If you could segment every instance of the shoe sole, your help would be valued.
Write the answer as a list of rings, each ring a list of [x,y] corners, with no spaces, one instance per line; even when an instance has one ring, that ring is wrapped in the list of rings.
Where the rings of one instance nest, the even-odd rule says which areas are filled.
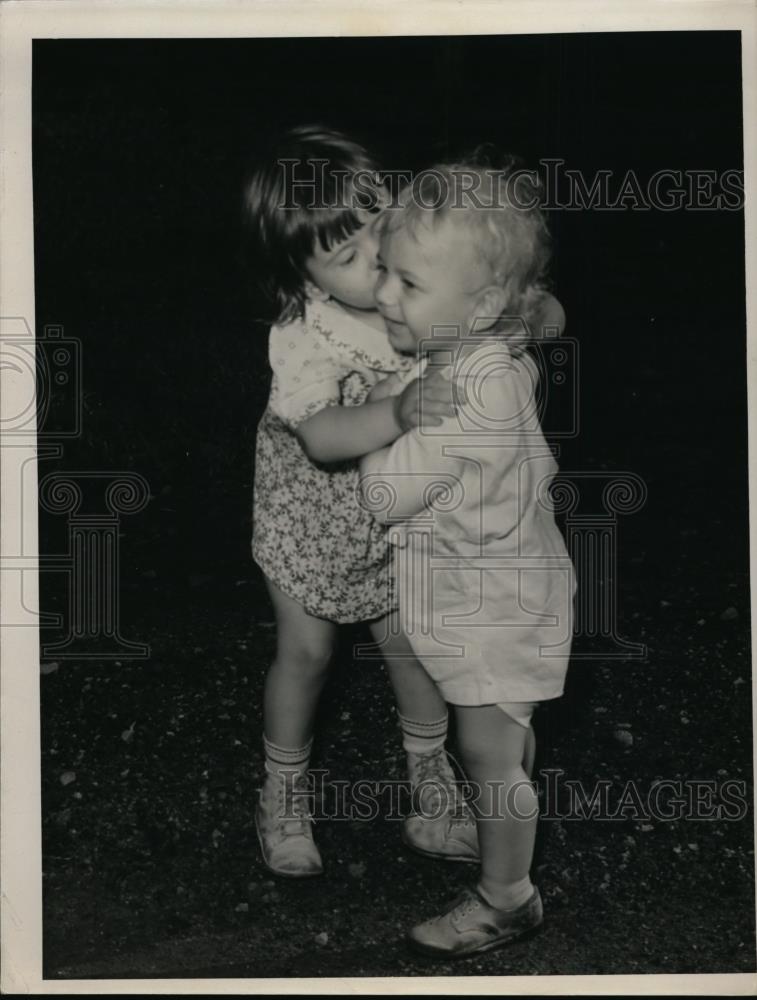
[[[304,879],[317,877],[323,874],[323,868],[316,871],[300,873],[279,870],[271,866],[267,859],[263,838],[258,823],[257,810],[254,816],[254,820],[257,838],[259,843],[262,860],[267,870],[281,878],[294,879]]]
[[[460,855],[455,855],[429,851],[419,847],[414,844],[405,837],[404,831],[401,831],[401,838],[403,845],[416,854],[433,859],[451,861],[461,863],[480,864],[480,856]]]
[[[495,940],[466,951],[449,952],[442,949],[437,949],[408,937],[407,941],[413,950],[420,954],[437,959],[455,960],[473,957],[516,942],[521,942],[536,935],[542,929],[542,921],[540,923],[530,928],[517,932],[507,937]]]

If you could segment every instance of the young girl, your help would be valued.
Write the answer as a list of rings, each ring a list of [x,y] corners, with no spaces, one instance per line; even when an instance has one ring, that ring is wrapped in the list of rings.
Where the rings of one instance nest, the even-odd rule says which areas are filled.
[[[376,165],[363,148],[338,133],[308,126],[291,131],[259,163],[246,185],[245,199],[257,277],[275,310],[269,349],[273,378],[269,403],[258,428],[255,471],[253,554],[264,575],[277,620],[277,653],[266,677],[264,695],[264,743],[266,775],[255,817],[264,863],[275,873],[295,878],[321,873],[322,859],[312,837],[307,778],[316,705],[327,675],[339,623],[367,621],[384,654],[397,702],[412,785],[424,784],[433,800],[445,789],[449,808],[441,809],[430,800],[403,824],[403,839],[415,850],[457,860],[477,860],[476,827],[460,808],[454,794],[454,776],[443,748],[448,724],[446,703],[389,619],[395,605],[391,590],[386,532],[358,503],[358,458],[419,423],[419,383],[409,384],[400,397],[365,403],[368,391],[380,379],[409,367],[410,361],[392,348],[374,301],[379,215],[387,196],[377,179]],[[452,411],[451,392],[441,379],[423,381],[423,418],[431,427]]]
[[[415,429],[362,461],[364,498],[379,519],[396,528],[400,623],[413,648],[446,701],[454,705],[463,764],[477,794],[475,806],[482,864],[480,881],[439,916],[412,929],[409,940],[421,950],[440,956],[468,955],[502,945],[541,924],[541,899],[529,876],[537,818],[537,798],[529,779],[533,753],[532,713],[539,702],[562,694],[572,632],[573,570],[546,494],[557,467],[540,429],[535,398],[537,368],[525,350],[528,329],[564,318],[558,304],[540,289],[548,258],[547,234],[532,182],[523,175],[458,163],[425,173],[407,190],[382,232],[376,299],[396,349],[425,355],[428,365],[443,366],[453,385],[466,386],[466,401],[438,427]],[[399,390],[406,373],[397,372],[373,396]],[[524,317],[525,325],[507,318]]]

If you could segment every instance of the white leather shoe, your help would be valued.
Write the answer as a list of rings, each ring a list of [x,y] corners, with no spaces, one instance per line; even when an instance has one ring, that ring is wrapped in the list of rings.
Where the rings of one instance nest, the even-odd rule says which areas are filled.
[[[521,906],[511,910],[498,910],[491,906],[476,889],[466,890],[452,902],[448,910],[439,916],[414,927],[409,933],[408,940],[413,947],[422,952],[441,958],[454,958],[485,952],[516,940],[533,931],[543,922],[543,909],[539,890],[535,887],[532,896]]]
[[[413,798],[413,812],[403,821],[401,836],[406,846],[423,855],[447,860],[477,863],[480,859],[476,824],[472,811],[464,800],[444,747],[429,754],[408,754],[408,766]]]
[[[316,876],[323,872],[323,865],[320,853],[313,840],[311,812],[309,806],[309,787],[306,774],[268,774],[260,793],[260,799],[255,812],[255,824],[264,863],[271,872],[284,877],[297,878]]]

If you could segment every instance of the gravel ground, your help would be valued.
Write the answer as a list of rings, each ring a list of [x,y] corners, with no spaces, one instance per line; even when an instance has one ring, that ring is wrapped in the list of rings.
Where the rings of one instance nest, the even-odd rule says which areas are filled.
[[[647,661],[582,660],[574,664],[565,698],[541,710],[537,723],[542,812],[534,870],[545,900],[546,922],[536,937],[466,962],[436,964],[409,952],[403,934],[413,923],[432,914],[473,878],[476,869],[417,857],[401,847],[397,821],[386,818],[387,800],[373,822],[332,819],[338,782],[401,780],[402,755],[384,668],[352,657],[352,642],[364,636],[348,632],[323,703],[313,764],[328,772],[316,835],[327,865],[324,877],[303,883],[274,879],[261,864],[251,817],[262,770],[259,717],[262,681],[275,637],[256,575],[204,574],[174,581],[152,571],[132,586],[123,611],[129,632],[151,643],[149,662],[48,662],[43,665],[44,946],[46,978],[504,975],[735,972],[755,969],[752,813],[739,816],[739,782],[751,804],[751,724],[748,632],[736,594],[744,593],[744,580],[710,575],[712,593],[668,592],[664,600],[644,587],[644,558],[627,575],[622,633],[649,643]],[[643,817],[649,791],[658,780],[715,782],[711,800],[728,814],[718,820]],[[570,817],[565,779],[591,786],[603,780],[614,819]]]

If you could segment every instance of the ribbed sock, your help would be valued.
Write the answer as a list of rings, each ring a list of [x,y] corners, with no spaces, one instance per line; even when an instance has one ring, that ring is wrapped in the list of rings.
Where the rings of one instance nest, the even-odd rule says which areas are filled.
[[[447,714],[437,720],[431,722],[409,719],[398,712],[402,733],[403,746],[406,752],[420,755],[430,753],[443,747],[446,740],[448,723]]]
[[[263,739],[265,758],[265,768],[268,773],[275,775],[283,773],[291,773],[297,771],[304,773],[308,768],[313,742],[312,737],[304,746],[297,748],[283,747],[272,742],[264,734]]]

